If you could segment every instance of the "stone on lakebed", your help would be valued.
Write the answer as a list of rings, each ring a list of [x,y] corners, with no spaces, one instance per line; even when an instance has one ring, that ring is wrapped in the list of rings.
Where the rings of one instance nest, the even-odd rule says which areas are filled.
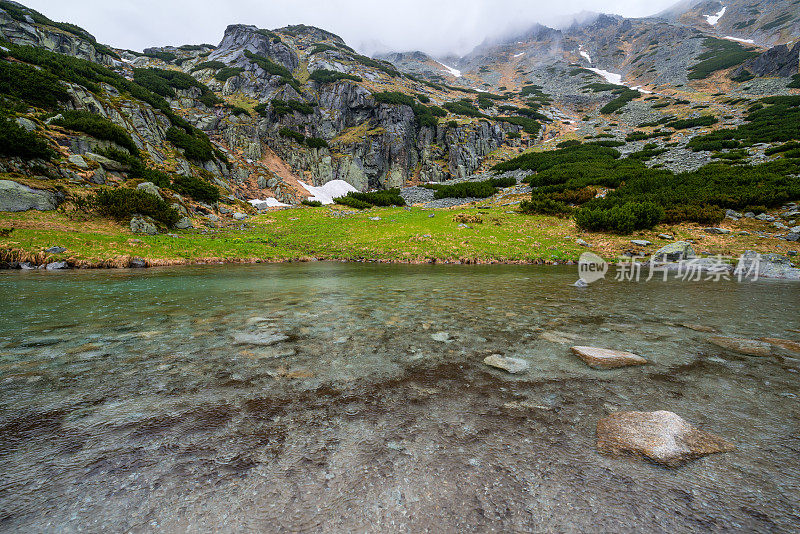
[[[498,354],[494,354],[483,359],[483,363],[489,366],[500,369],[509,373],[514,374],[522,373],[528,369],[529,365],[527,361],[521,359],[506,357]]]
[[[657,411],[653,412],[615,412],[597,422],[597,448],[602,453],[613,455],[640,455],[656,463],[672,467],[677,467],[690,460],[711,454],[730,451],[735,449],[733,444],[718,436],[694,427],[676,414],[668,411]]]
[[[753,356],[765,357],[773,354],[772,345],[768,342],[750,339],[719,336],[709,336],[708,340],[710,343],[731,351]]]
[[[649,363],[646,359],[630,352],[599,348],[582,346],[573,346],[570,350],[584,361],[589,366],[596,369],[609,369],[635,365],[641,365]]]

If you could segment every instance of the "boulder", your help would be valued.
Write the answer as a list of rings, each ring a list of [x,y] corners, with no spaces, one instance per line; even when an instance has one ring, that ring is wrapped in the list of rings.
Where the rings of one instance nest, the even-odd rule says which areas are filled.
[[[744,216],[740,213],[730,209],[727,209],[726,212],[725,217],[730,219],[737,220],[743,217]]]
[[[631,240],[631,243],[637,246],[644,247],[650,246],[652,244],[650,241],[644,240]]]
[[[60,254],[66,251],[67,249],[63,247],[58,246],[54,246],[45,250],[46,253],[51,254]]]
[[[516,358],[506,357],[498,354],[494,354],[487,357],[483,361],[483,363],[488,366],[500,369],[511,374],[518,374],[527,371],[529,367],[529,363],[524,360]]]
[[[689,258],[694,257],[696,254],[691,244],[685,241],[676,241],[678,242],[671,243],[661,248],[651,256],[651,262],[656,263],[670,263],[675,262]]]
[[[716,227],[713,227],[709,228],[704,228],[703,231],[708,234],[717,235],[726,235],[731,233],[732,231],[727,229]]]
[[[248,215],[244,213],[240,212],[237,212],[233,214],[233,218],[238,221],[240,221],[244,220],[248,218]]]
[[[137,185],[137,190],[144,191],[153,195],[157,197],[162,200],[161,192],[160,188],[155,185],[154,183],[150,182],[144,182]]]
[[[646,359],[630,352],[599,348],[582,346],[574,346],[569,349],[585,362],[589,366],[596,369],[609,369],[637,365],[643,365],[649,363]]]
[[[711,336],[707,340],[713,344],[728,350],[739,353],[752,356],[764,357],[772,355],[773,351],[771,344],[764,341],[742,338],[738,338],[719,336]]]
[[[193,228],[193,224],[191,220],[187,217],[183,217],[175,224],[175,228],[180,229],[189,229]]]
[[[46,211],[55,210],[58,206],[61,199],[59,195],[50,191],[33,189],[24,185],[8,180],[0,180],[0,211],[13,212],[18,212],[32,210]]]
[[[587,242],[584,240],[580,238],[576,239],[576,244],[580,245],[578,246],[590,247],[591,245]]]
[[[666,411],[653,412],[615,412],[597,422],[597,448],[602,453],[616,456],[629,455],[640,455],[653,462],[670,467],[677,467],[689,461],[706,455],[734,450],[734,445],[721,437],[694,427],[675,413]]]
[[[27,132],[33,132],[36,128],[36,124],[28,118],[21,117],[16,118],[16,123]]]
[[[47,271],[60,270],[64,270],[69,269],[69,265],[65,262],[63,261],[59,261],[61,262],[53,262],[49,263],[45,266]]]
[[[147,267],[147,261],[141,258],[134,257],[129,260],[129,262],[128,267],[136,269],[145,268]]]
[[[147,219],[141,216],[134,216],[130,222],[130,228],[133,233],[138,234],[154,235],[158,234],[157,226]]]
[[[793,267],[791,261],[786,257],[781,256],[777,254],[761,254],[751,251],[746,251],[740,258],[735,270],[735,273],[743,278],[753,279],[757,276],[758,278],[773,279],[800,280],[800,269]]]
[[[73,155],[68,158],[68,162],[83,170],[88,170],[89,166],[81,155]]]
[[[667,234],[659,234],[658,237],[663,240],[673,240],[674,238],[674,236]]]
[[[96,162],[104,169],[116,172],[125,172],[131,169],[128,166],[116,161],[101,155],[90,152],[88,152],[83,155],[84,159],[89,159]]]

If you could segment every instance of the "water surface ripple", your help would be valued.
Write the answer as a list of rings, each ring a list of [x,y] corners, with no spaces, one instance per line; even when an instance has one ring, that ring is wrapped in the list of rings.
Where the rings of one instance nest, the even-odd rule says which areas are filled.
[[[573,269],[513,266],[397,266],[318,263],[312,264],[178,268],[136,272],[0,273],[0,531],[48,532],[97,531],[453,532],[472,531],[764,531],[795,531],[800,523],[800,427],[798,359],[738,356],[707,343],[708,334],[678,326],[683,323],[707,325],[731,336],[800,339],[800,283],[600,283],[584,291],[569,286],[577,278]],[[695,424],[735,442],[737,450],[669,469],[638,460],[602,457],[595,450],[595,425],[612,410],[671,410]],[[569,352],[570,343],[631,350],[651,360],[650,366],[609,371],[591,370]],[[511,376],[482,365],[482,359],[494,352],[530,361],[529,373]]]

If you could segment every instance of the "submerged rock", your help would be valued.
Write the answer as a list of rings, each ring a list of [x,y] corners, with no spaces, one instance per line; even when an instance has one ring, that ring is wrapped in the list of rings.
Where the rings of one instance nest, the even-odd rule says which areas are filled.
[[[233,335],[233,339],[236,344],[262,346],[268,346],[288,340],[289,336],[280,333],[266,332],[261,333],[256,333],[252,334],[248,333],[238,333]]]
[[[783,339],[779,338],[763,338],[759,340],[770,344],[786,351],[792,352],[800,355],[800,342],[796,341]]]
[[[681,326],[695,331],[709,333],[715,333],[719,331],[716,328],[708,326],[697,324],[687,323],[683,323],[679,325]]]
[[[589,366],[596,369],[609,369],[635,365],[641,365],[649,363],[646,359],[630,352],[599,348],[582,346],[574,346],[569,349],[584,361]]]
[[[751,339],[716,336],[712,336],[708,338],[709,342],[725,349],[747,355],[763,357],[771,355],[773,351],[770,343]]]
[[[436,332],[438,333],[431,334],[431,338],[435,341],[447,343],[453,342],[451,341],[449,333],[445,332]]]
[[[672,467],[676,467],[690,460],[711,454],[730,451],[735,449],[733,444],[718,436],[694,427],[676,414],[668,411],[654,412],[615,412],[597,422],[597,448],[602,453],[614,455],[640,455],[656,463]]]
[[[589,287],[589,283],[582,279],[578,279],[573,285],[575,287],[581,288],[585,288]]]
[[[498,354],[494,354],[483,359],[483,363],[491,367],[497,368],[512,374],[516,374],[524,372],[529,368],[529,363],[522,359],[506,357]]]

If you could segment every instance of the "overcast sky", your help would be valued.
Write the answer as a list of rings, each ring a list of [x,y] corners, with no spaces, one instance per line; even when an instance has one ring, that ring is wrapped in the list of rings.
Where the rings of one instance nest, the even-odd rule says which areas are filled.
[[[243,23],[269,29],[300,23],[321,27],[339,35],[352,46],[362,51],[372,52],[381,45],[396,51],[420,50],[437,55],[452,53],[464,54],[488,37],[523,28],[537,22],[554,25],[569,15],[586,10],[634,17],[652,15],[674,4],[675,0],[346,0],[20,0],[54,20],[78,24],[96,36],[99,41],[116,47],[137,50],[152,46],[210,43],[219,44],[227,24]]]

